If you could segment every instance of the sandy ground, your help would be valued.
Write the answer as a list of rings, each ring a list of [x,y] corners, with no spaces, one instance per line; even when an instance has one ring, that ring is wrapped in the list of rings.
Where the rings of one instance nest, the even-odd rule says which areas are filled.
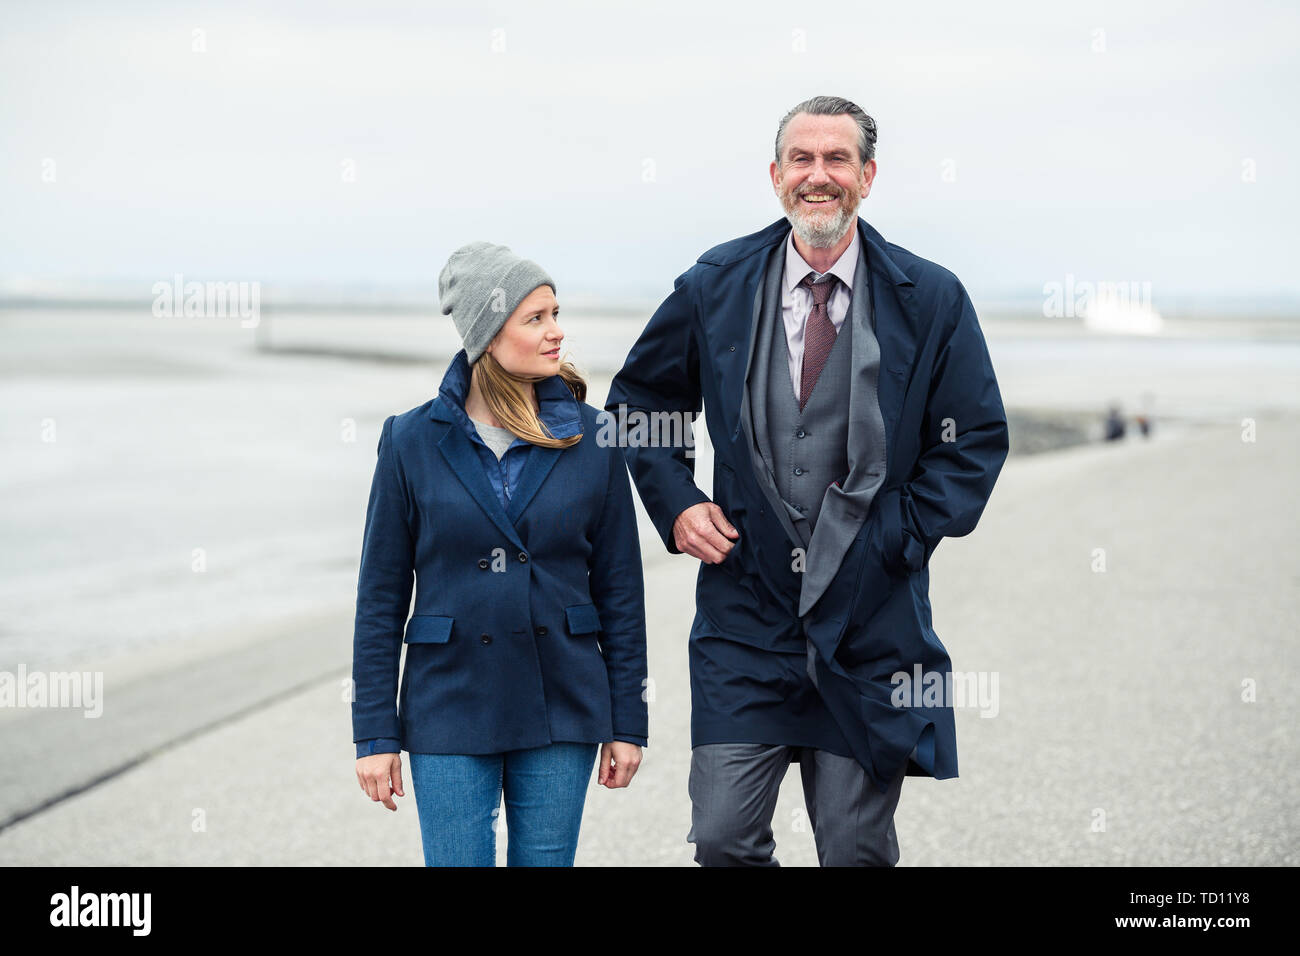
[[[978,529],[969,538],[944,541],[930,563],[934,625],[958,669],[997,675],[996,716],[972,707],[957,710],[960,778],[943,781],[908,777],[896,817],[903,865],[1118,864],[1297,864],[1297,829],[1295,655],[1300,554],[1294,496],[1300,474],[1300,417],[1260,417],[1255,442],[1244,442],[1238,425],[1220,424],[1113,446],[1089,446],[1009,461]],[[350,666],[350,593],[270,636],[244,633],[236,646],[204,645],[137,658],[110,675],[104,715],[93,722],[72,711],[11,711],[0,716],[0,820],[23,817],[0,831],[0,864],[418,865],[423,862],[411,789],[395,814],[368,800],[356,785],[344,680]],[[657,539],[643,537],[650,620],[651,740],[641,772],[627,791],[589,791],[578,865],[692,865],[686,775],[690,759],[686,637],[693,612],[694,560],[666,555]],[[786,778],[773,823],[783,865],[816,865],[796,770]],[[44,799],[84,788],[35,813]],[[222,647],[196,668],[192,655]]]

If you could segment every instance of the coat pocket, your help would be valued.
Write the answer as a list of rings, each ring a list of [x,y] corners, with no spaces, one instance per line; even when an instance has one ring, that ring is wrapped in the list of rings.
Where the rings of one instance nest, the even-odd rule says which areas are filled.
[[[741,552],[745,534],[742,528],[747,511],[734,469],[718,459],[715,464],[714,494],[712,499],[723,512],[725,518],[741,533],[735,541],[722,535],[732,546],[716,566],[731,571],[738,571],[741,566]]]
[[[447,643],[450,639],[454,617],[417,614],[412,616],[407,625],[404,639],[406,643]]]
[[[568,629],[572,635],[600,632],[601,626],[597,610],[593,603],[566,607],[565,612]]]
[[[881,513],[882,547],[888,567],[893,573],[905,575],[910,572],[918,572],[926,565],[923,545],[905,528],[902,515],[903,510],[902,487],[895,487],[881,493]]]

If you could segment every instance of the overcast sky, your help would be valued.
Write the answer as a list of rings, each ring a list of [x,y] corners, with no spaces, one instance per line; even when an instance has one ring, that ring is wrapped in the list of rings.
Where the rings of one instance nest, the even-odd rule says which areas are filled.
[[[0,37],[0,278],[198,279],[429,285],[453,248],[476,238],[505,243],[548,268],[564,291],[662,297],[702,250],[782,217],[767,175],[777,123],[786,110],[807,96],[829,93],[851,98],[875,117],[879,129],[877,181],[860,213],[888,239],[953,270],[976,296],[1032,292],[1053,280],[1150,281],[1157,307],[1165,295],[1300,295],[1294,229],[1300,215],[1294,99],[1300,84],[1295,3],[821,3],[354,3],[54,3],[5,2]]]

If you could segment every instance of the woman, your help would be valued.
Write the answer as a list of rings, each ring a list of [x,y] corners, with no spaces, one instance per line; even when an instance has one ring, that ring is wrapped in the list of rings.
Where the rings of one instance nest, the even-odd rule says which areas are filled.
[[[440,275],[440,300],[464,341],[432,401],[384,421],[367,511],[355,618],[353,723],[358,782],[371,799],[396,810],[391,794],[403,796],[400,750],[409,751],[426,865],[495,865],[495,819],[504,793],[510,865],[572,866],[592,764],[599,748],[599,785],[626,788],[639,765],[648,730],[643,582],[635,514],[623,455],[616,443],[596,441],[605,413],[585,404],[586,384],[572,365],[561,361],[555,285],[540,267],[497,245],[476,241],[455,251]],[[414,612],[408,621],[413,571],[416,580]],[[407,644],[398,696],[399,652]]]

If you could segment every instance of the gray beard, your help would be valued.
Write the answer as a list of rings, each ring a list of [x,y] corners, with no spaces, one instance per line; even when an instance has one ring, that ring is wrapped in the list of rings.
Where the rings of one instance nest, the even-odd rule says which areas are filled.
[[[852,221],[856,216],[856,209],[851,212],[838,204],[836,215],[814,222],[810,222],[811,217],[798,212],[792,213],[787,212],[786,217],[798,237],[813,248],[829,248],[834,246],[844,235]]]

